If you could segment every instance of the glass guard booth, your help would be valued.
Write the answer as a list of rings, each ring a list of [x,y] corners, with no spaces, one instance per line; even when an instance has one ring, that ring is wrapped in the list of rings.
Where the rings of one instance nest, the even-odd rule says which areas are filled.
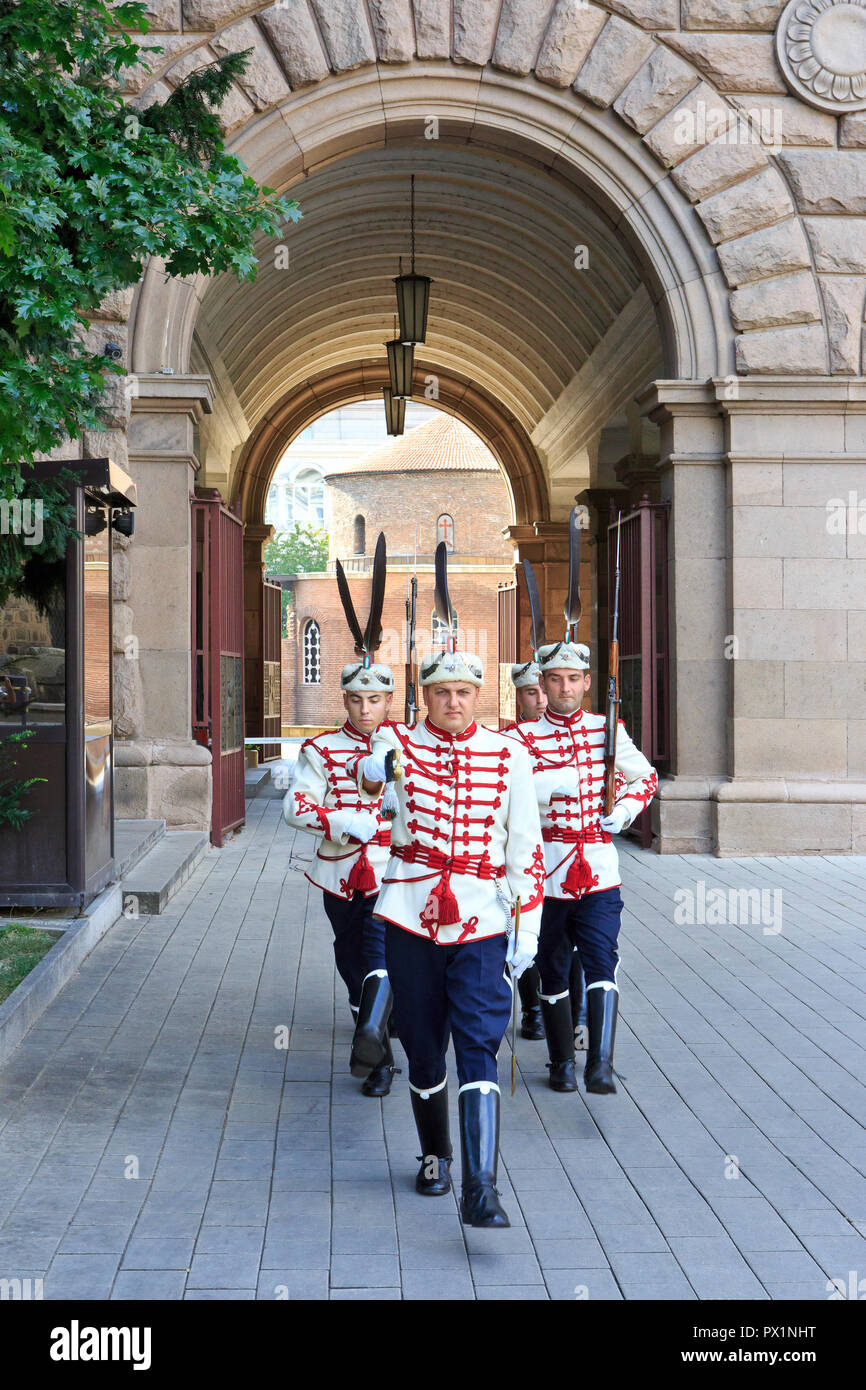
[[[78,533],[52,575],[44,566],[38,586],[23,580],[20,591],[0,609],[0,786],[40,777],[19,801],[31,813],[18,829],[0,818],[0,906],[83,907],[113,878],[114,865],[113,727],[112,722],[112,542],[115,531],[132,535],[136,488],[129,476],[108,459],[43,462],[34,464],[27,477],[50,479],[66,468],[76,475],[71,487]],[[26,744],[9,737],[30,730]]]

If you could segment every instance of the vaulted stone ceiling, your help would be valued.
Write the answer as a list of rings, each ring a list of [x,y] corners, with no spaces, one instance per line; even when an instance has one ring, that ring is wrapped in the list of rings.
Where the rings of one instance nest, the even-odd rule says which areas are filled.
[[[239,283],[230,275],[219,276],[206,290],[195,332],[201,359],[227,376],[249,429],[281,398],[312,374],[358,361],[384,358],[384,340],[393,335],[394,284],[400,256],[409,268],[409,175],[415,172],[417,271],[433,276],[427,344],[415,350],[417,361],[461,373],[485,388],[532,433],[630,304],[656,325],[631,250],[585,197],[555,174],[507,156],[478,148],[423,142],[410,147],[368,151],[331,164],[298,181],[291,190],[303,209],[303,219],[285,232],[288,268],[277,269],[278,240],[262,241],[258,249],[260,269],[255,283]]]

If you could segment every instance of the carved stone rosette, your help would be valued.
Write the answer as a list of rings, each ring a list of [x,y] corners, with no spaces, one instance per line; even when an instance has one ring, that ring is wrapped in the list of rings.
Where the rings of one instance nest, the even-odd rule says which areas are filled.
[[[785,80],[793,92],[805,102],[822,110],[837,114],[866,109],[866,0],[790,0],[780,16],[776,31],[776,52]]]

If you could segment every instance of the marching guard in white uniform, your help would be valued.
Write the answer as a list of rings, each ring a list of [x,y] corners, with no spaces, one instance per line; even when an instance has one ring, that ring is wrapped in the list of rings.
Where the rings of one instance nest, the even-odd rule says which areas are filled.
[[[579,617],[579,529],[572,513],[571,577],[566,608],[566,640],[545,644],[537,588],[529,561],[524,561],[533,622],[533,643],[549,706],[537,721],[517,724],[509,736],[519,739],[530,754],[545,851],[545,900],[537,961],[541,979],[540,995],[550,1058],[550,1086],[557,1091],[576,1091],[574,1033],[568,982],[573,950],[577,945],[586,980],[588,1043],[584,1079],[587,1091],[600,1094],[615,1092],[613,1059],[618,997],[616,978],[618,933],[623,905],[618,856],[611,837],[626,828],[651,800],[657,788],[657,773],[618,720],[615,755],[615,801],[611,815],[604,817],[606,715],[585,712],[580,706],[590,683],[589,648],[570,639]]]
[[[502,731],[508,732],[516,728],[518,724],[537,720],[547,708],[547,699],[537,661],[512,664],[510,675],[514,686],[517,719],[504,725]],[[541,1041],[546,1037],[539,995],[540,979],[537,963],[533,963],[520,975],[518,987],[521,1004],[521,1035],[524,1039]],[[577,1046],[584,1047],[586,1015],[585,1010],[584,978],[579,956],[575,946],[570,972],[570,993],[573,1025]]]
[[[388,667],[371,660],[381,639],[380,620],[385,578],[384,536],[380,535],[375,558],[370,617],[362,635],[339,561],[338,582],[360,660],[343,667],[340,685],[347,717],[342,727],[308,740],[302,745],[293,782],[282,804],[288,825],[313,833],[321,840],[306,877],[323,892],[324,909],[334,932],[335,965],[348,990],[350,1008],[357,1025],[349,1065],[354,1076],[363,1077],[362,1093],[376,1097],[388,1094],[395,1069],[388,1031],[393,1000],[385,962],[384,925],[372,916],[381,877],[389,857],[390,823],[381,815],[380,798],[360,797],[354,769],[355,755],[369,752],[370,737],[389,714],[394,690],[394,675]]]
[[[499,1228],[510,1224],[496,1193],[500,1098],[496,1057],[511,1014],[513,991],[505,964],[517,978],[535,956],[543,895],[544,856],[528,755],[510,737],[477,725],[474,716],[483,679],[482,663],[473,655],[457,651],[453,614],[447,595],[444,544],[437,549],[437,612],[452,634],[447,650],[423,664],[419,675],[428,717],[420,725],[382,725],[372,739],[370,757],[358,756],[359,784],[377,797],[384,779],[389,782],[385,805],[396,796],[396,816],[392,823],[391,851],[375,913],[386,925],[386,958],[393,987],[397,1030],[408,1057],[411,1100],[422,1152],[415,1190],[424,1195],[442,1195],[451,1189],[446,1054],[449,1035],[453,1038],[457,1062],[462,1168],[461,1216],[467,1225]],[[516,941],[513,926],[518,899],[521,907]]]

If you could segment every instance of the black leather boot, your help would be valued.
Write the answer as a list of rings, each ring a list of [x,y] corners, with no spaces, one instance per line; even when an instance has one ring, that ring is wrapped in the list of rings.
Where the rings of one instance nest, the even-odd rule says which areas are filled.
[[[389,1039],[386,1038],[386,1047],[385,1058],[381,1064],[369,1071],[362,1084],[361,1091],[365,1096],[376,1097],[382,1097],[390,1093],[394,1073],[401,1071],[395,1066]]]
[[[569,987],[573,1025],[575,1040],[575,1050],[580,1051],[586,1051],[587,1043],[587,1026],[585,984],[579,954],[575,951],[572,955],[569,983]]]
[[[538,997],[539,973],[536,965],[530,965],[518,978],[518,990],[522,1007],[521,1030],[521,1038],[532,1040],[544,1040],[545,1034],[540,1005]]]
[[[589,1038],[584,1077],[587,1092],[598,1094],[617,1093],[613,1075],[613,1063],[614,1045],[618,1007],[618,992],[616,987],[604,988],[600,985],[588,989],[586,994]]]
[[[372,1069],[379,1069],[385,1061],[389,1019],[393,1002],[393,995],[387,975],[376,972],[368,975],[364,980],[350,1059],[350,1070],[353,1076],[366,1078]]]
[[[447,1194],[451,1189],[450,1165],[453,1156],[450,1137],[448,1106],[448,1084],[429,1094],[427,1099],[414,1090],[409,1091],[422,1154],[418,1156],[421,1166],[415,1180],[416,1191],[421,1195],[436,1196]]]
[[[572,1092],[578,1089],[575,1071],[574,1038],[570,997],[564,996],[551,1002],[542,998],[541,1003],[550,1059],[549,1065],[549,1087],[560,1092]]]
[[[462,1175],[461,1216],[464,1223],[473,1227],[488,1228],[510,1227],[510,1220],[499,1202],[496,1182],[498,1159],[500,1094],[497,1087],[490,1082],[490,1089],[483,1093],[477,1085],[461,1090],[458,1097],[460,1120]]]

